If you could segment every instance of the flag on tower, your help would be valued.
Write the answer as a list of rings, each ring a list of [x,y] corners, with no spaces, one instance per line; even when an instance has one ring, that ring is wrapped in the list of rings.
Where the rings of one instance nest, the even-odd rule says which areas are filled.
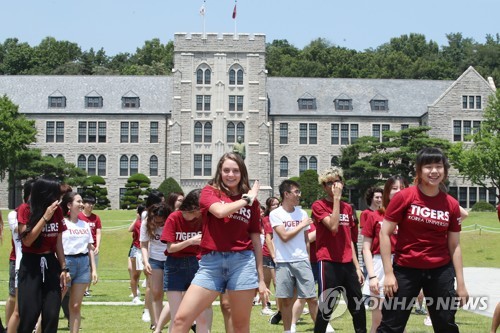
[[[232,15],[232,19],[236,19],[237,11],[237,5],[235,0],[235,3]]]
[[[205,16],[205,0],[204,2],[200,8],[200,9],[199,11],[201,16]]]

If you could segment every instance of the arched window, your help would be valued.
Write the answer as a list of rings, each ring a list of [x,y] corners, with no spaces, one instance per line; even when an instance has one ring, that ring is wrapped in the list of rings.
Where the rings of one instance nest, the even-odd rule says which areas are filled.
[[[130,175],[133,175],[138,173],[138,157],[136,155],[132,155],[130,159]]]
[[[206,122],[204,126],[204,142],[207,143],[212,142],[212,125],[210,122]]]
[[[197,72],[197,76],[196,74],[197,78],[197,84],[203,84],[203,71],[202,69],[198,69]]]
[[[106,176],[106,158],[104,155],[100,155],[98,159],[98,175],[101,176]]]
[[[243,85],[243,70],[241,69],[240,68],[237,72],[237,85]]]
[[[88,158],[88,169],[87,171],[89,175],[96,175],[96,159],[95,155],[90,155]]]
[[[47,154],[47,157],[55,158],[54,157],[52,154]]]
[[[81,170],[86,170],[86,157],[84,155],[80,155],[78,158],[78,163],[77,161],[78,168],[83,169]]]
[[[127,176],[128,174],[128,158],[126,155],[122,155],[120,159],[120,176]]]
[[[338,166],[340,165],[339,161],[339,157],[337,156],[332,156],[331,161],[331,166]]]
[[[317,171],[317,158],[315,156],[311,156],[313,157],[310,157],[309,162],[309,169]]]
[[[229,122],[227,126],[227,142],[230,143],[234,143],[235,141],[235,127],[234,123],[230,122]]]
[[[58,158],[64,159],[63,155],[61,154],[59,154],[55,157]]]
[[[194,128],[194,142],[202,142],[202,131],[203,131],[202,127],[203,127],[201,122],[196,122]]]
[[[240,122],[237,124],[236,137],[236,138],[241,137],[243,143],[245,140],[245,127],[244,123]]]
[[[283,156],[280,160],[280,177],[288,177],[288,161],[287,157]]]
[[[204,75],[204,84],[210,84],[211,82],[211,71],[210,69],[206,69]]]
[[[158,176],[158,160],[157,156],[153,155],[150,158],[150,176]]]
[[[236,81],[235,79],[236,73],[234,69],[231,69],[229,72],[229,85],[235,85]]]
[[[301,156],[299,160],[299,175],[300,175],[305,171],[307,170],[307,158],[305,156]]]

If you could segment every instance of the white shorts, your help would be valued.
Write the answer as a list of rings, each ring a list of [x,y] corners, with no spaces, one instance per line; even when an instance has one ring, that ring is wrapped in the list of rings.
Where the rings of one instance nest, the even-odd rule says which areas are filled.
[[[142,256],[142,252],[140,249],[135,253],[136,263],[136,270],[138,271],[142,271],[144,268]]]
[[[378,277],[379,287],[379,293],[378,297],[380,298],[384,298],[384,289],[383,291],[385,275],[382,260],[380,254],[376,254],[374,255],[373,256],[373,266],[374,274]],[[362,290],[362,294],[377,297],[377,295],[372,293],[370,290],[369,281],[369,277],[367,274]]]

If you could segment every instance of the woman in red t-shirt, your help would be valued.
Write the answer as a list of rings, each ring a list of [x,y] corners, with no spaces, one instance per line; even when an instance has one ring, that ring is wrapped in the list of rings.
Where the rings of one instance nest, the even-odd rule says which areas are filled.
[[[367,295],[371,296],[372,304],[371,303],[372,313],[372,323],[370,332],[374,333],[379,325],[382,318],[381,308],[379,300],[384,298],[383,288],[384,278],[384,273],[380,251],[380,247],[379,234],[384,216],[385,208],[396,193],[409,186],[408,181],[400,176],[392,176],[386,182],[382,193],[382,197],[381,201],[382,205],[379,209],[368,214],[361,232],[363,236],[363,255],[367,274],[362,291],[363,295]],[[391,237],[391,253],[394,253],[394,245],[396,241],[396,232]]]
[[[403,190],[395,195],[387,208],[380,234],[380,248],[385,274],[384,291],[388,301],[382,310],[383,318],[377,332],[403,332],[413,305],[422,287],[427,300],[427,307],[431,318],[434,331],[441,332],[459,332],[458,327],[455,322],[457,295],[461,304],[467,301],[468,295],[463,276],[463,266],[459,238],[461,227],[461,214],[458,202],[440,188],[448,176],[449,164],[445,155],[437,148],[424,148],[418,153],[416,163],[416,185]],[[391,246],[390,237],[398,226],[398,236],[395,248],[394,264],[391,263]],[[457,285],[456,291],[454,287],[455,277]]]
[[[18,211],[18,228],[22,244],[23,256],[21,260],[18,276],[18,303],[20,322],[17,333],[31,333],[37,322],[39,316],[43,311],[42,332],[57,332],[59,317],[59,311],[61,303],[61,289],[66,289],[66,284],[70,278],[66,267],[62,241],[62,232],[66,230],[62,211],[59,205],[61,194],[61,187],[58,181],[40,178],[33,184],[29,206],[25,206]]]
[[[138,286],[139,281],[141,273],[143,269],[142,258],[142,253],[140,247],[140,243],[139,239],[140,235],[140,229],[142,220],[141,217],[142,213],[145,209],[145,205],[138,205],[137,210],[136,218],[131,224],[127,230],[132,233],[132,241],[129,252],[129,263],[128,267],[130,278],[130,286],[132,293],[130,296],[133,297],[132,303],[137,304],[141,304],[140,296],[140,292]]]
[[[215,175],[210,184],[202,189],[200,200],[200,208],[203,220],[202,225],[202,237],[200,245],[202,257],[199,263],[199,269],[183,299],[174,321],[171,333],[188,332],[194,320],[204,309],[208,308],[220,293],[226,293],[231,311],[232,326],[235,332],[249,332],[252,303],[257,286],[262,299],[266,290],[263,277],[261,244],[260,239],[260,211],[259,202],[255,199],[259,190],[258,180],[250,189],[247,170],[243,160],[240,155],[233,153],[225,153],[218,162]]]

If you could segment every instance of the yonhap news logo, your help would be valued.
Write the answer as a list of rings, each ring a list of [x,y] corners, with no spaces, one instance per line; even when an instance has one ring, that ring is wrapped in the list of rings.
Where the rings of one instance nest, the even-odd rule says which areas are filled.
[[[347,307],[338,307],[341,295],[345,295],[346,291],[344,287],[337,287],[335,288],[331,288],[327,289],[320,294],[318,308],[321,315],[323,319],[328,320],[340,317],[346,311]]]

